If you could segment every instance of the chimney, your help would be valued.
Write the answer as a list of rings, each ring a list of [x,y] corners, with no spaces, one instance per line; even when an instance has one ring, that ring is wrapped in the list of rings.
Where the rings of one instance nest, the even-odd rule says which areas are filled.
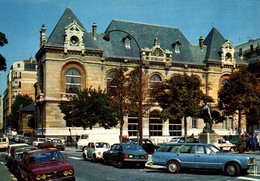
[[[203,42],[204,40],[202,36],[200,36],[199,41],[199,45],[202,52],[203,50]]]
[[[46,32],[45,34],[46,30],[44,23],[41,28],[40,35],[40,46],[46,43],[47,41],[46,36]]]
[[[95,23],[93,23],[92,27],[92,31],[94,40],[96,40],[96,36],[97,32],[96,33],[97,28],[97,24]]]

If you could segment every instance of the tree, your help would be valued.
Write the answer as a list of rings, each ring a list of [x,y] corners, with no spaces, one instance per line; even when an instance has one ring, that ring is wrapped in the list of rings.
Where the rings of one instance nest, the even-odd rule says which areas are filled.
[[[1,53],[0,56],[0,72],[2,70],[6,71],[6,60],[2,55]],[[0,33],[0,46],[2,47],[6,44],[8,43],[8,39],[7,41],[5,34],[1,32]]]
[[[34,114],[33,112],[28,120],[27,126],[31,128],[35,131],[36,126],[35,123],[35,112]]]
[[[108,86],[107,90],[109,98],[109,105],[114,108],[117,112],[117,117],[120,123],[120,143],[122,143],[123,130],[124,120],[124,116],[125,116],[129,113],[129,109],[131,105],[129,102],[130,97],[128,89],[128,79],[126,75],[126,73],[128,69],[126,68],[121,67],[117,69],[116,69],[112,77],[110,82],[108,82]]]
[[[84,90],[77,93],[77,96],[73,97],[70,102],[64,102],[59,105],[61,112],[65,114],[64,119],[69,122],[73,124],[75,126],[81,126],[85,129],[88,128],[92,129],[92,128],[95,124],[99,124],[99,126],[107,128],[117,125],[117,121],[115,118],[115,113],[114,109],[109,106],[108,105],[108,99],[107,95],[104,91],[100,90],[92,89],[91,87],[89,88]]]
[[[11,112],[7,117],[7,123],[6,121],[7,126],[11,127],[12,130],[18,131],[19,127],[18,129],[19,114],[21,109],[22,108],[32,103],[33,101],[31,97],[28,97],[30,96],[26,94],[24,95],[20,95],[20,94],[15,97],[15,100],[11,106]]]
[[[152,95],[157,103],[161,106],[163,110],[160,114],[162,120],[173,119],[175,120],[184,118],[185,142],[187,142],[187,117],[199,116],[201,112],[202,108],[201,101],[208,102],[213,99],[205,94],[201,91],[201,84],[200,80],[193,76],[189,76],[187,74],[179,75],[175,76],[168,80],[166,80],[153,86]]]
[[[238,111],[238,124],[239,142],[241,146],[241,123],[242,115],[244,114],[248,114],[253,110],[257,110],[259,106],[260,103],[259,98],[260,97],[259,90],[259,83],[257,79],[253,74],[248,71],[246,66],[242,66],[239,70],[234,72],[230,75],[230,79],[227,82],[221,89],[218,94],[219,100],[219,105],[220,109],[223,109],[227,115],[231,115],[237,113]]]

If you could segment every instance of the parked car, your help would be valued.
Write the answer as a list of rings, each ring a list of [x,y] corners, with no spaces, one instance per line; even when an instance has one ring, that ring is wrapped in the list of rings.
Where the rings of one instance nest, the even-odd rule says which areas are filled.
[[[50,148],[46,149],[42,149],[30,151],[27,151],[22,154],[21,159],[18,165],[18,171],[20,175],[21,178],[25,180],[38,180],[75,180],[74,169],[72,165],[67,161],[64,158],[60,152],[60,151],[55,148]]]
[[[183,137],[173,137],[170,141],[170,143],[184,143],[185,142],[185,138]],[[187,143],[199,143],[199,139],[192,137],[187,137]]]
[[[9,141],[8,137],[4,137],[6,136],[0,138],[0,150],[6,150],[7,149],[9,145]]]
[[[60,149],[58,150],[64,151],[65,149],[65,144],[61,139],[55,138],[50,138],[46,141],[53,144],[55,148]]]
[[[28,144],[33,145],[33,141],[34,141],[38,138],[34,137],[30,137],[29,142],[28,140]]]
[[[14,141],[17,143],[19,143],[19,138],[24,136],[22,135],[15,135],[14,137]]]
[[[155,151],[155,150],[159,148],[159,146],[155,145],[152,141],[151,139],[143,139],[142,142],[143,142],[143,146],[142,146],[145,151],[149,154],[153,154]],[[130,139],[128,140],[124,143],[131,144],[136,144],[137,146],[137,139]]]
[[[46,140],[46,138],[37,138],[33,141],[33,145],[38,147],[39,142],[40,143],[44,143]]]
[[[104,151],[108,151],[110,149],[110,145],[108,143],[104,142],[89,142],[87,147],[84,147],[84,150],[82,155],[85,160],[88,160],[89,159],[93,161],[93,162],[97,162],[99,160],[103,160],[103,153]]]
[[[8,165],[9,163],[8,164],[9,158],[11,155],[11,149],[14,147],[28,146],[29,145],[24,143],[21,143],[17,144],[10,144],[7,148],[5,155],[6,164]]]
[[[230,143],[230,141],[226,140],[222,137],[219,137],[218,144],[215,144],[215,146],[217,146],[220,150],[227,151],[235,151],[237,148],[238,147],[234,144]]]
[[[221,152],[218,148],[213,145],[209,144],[193,143],[169,143],[163,145],[153,154],[152,159],[154,165],[161,165],[167,167],[168,172],[172,173],[176,173],[180,171],[180,170],[184,168],[195,169],[212,169],[222,171],[227,175],[232,176],[238,175],[242,173],[246,173],[249,168],[256,166],[256,158],[253,156],[234,154],[230,154]]]
[[[29,145],[25,146],[12,147],[10,153],[11,154],[10,157],[6,158],[9,160],[6,160],[6,164],[11,171],[16,175],[17,175],[18,168],[17,166],[21,157],[22,153],[26,151],[32,150],[36,150],[37,148],[37,147]]]
[[[30,137],[26,136],[25,136],[23,140],[23,142],[28,144],[29,142]]]
[[[148,154],[141,146],[132,144],[113,144],[110,150],[104,152],[103,155],[105,165],[107,163],[109,163],[116,164],[118,168],[119,168],[123,167],[125,163],[139,165],[140,168],[144,168],[146,163],[148,159]]]

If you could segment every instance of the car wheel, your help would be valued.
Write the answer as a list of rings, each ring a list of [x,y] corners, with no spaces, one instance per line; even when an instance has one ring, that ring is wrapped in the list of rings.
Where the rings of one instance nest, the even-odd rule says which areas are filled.
[[[95,164],[97,161],[96,155],[94,153],[93,158],[94,159],[92,159]]]
[[[108,163],[108,161],[104,158],[104,159],[103,161],[106,166]]]
[[[226,166],[225,170],[225,174],[231,176],[235,176],[239,174],[240,172],[240,168],[238,164],[234,163],[230,163]]]
[[[87,157],[85,153],[82,154],[82,155],[85,161],[86,159],[87,161]]]
[[[124,167],[123,166],[123,161],[118,161],[117,163],[117,167],[120,168]]]
[[[168,161],[167,168],[168,172],[173,173],[178,173],[180,170],[180,164],[176,161],[170,161],[169,163]]]

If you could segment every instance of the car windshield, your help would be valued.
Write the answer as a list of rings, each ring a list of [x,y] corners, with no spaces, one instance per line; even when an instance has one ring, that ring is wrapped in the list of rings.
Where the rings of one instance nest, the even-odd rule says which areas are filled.
[[[50,151],[35,153],[29,155],[29,164],[34,164],[38,163],[45,162],[55,161],[64,160],[64,159],[60,153],[59,151],[55,150],[54,151]]]
[[[95,144],[96,146],[96,148],[109,148],[109,144],[107,143],[99,142]]]
[[[39,142],[44,142],[45,140],[43,137],[42,139],[38,139]]]
[[[38,148],[34,147],[28,147],[30,148],[24,147],[26,148],[23,148],[16,150],[16,154],[18,155],[21,154],[26,151],[35,150]]]
[[[144,150],[141,146],[137,145],[123,145],[124,150],[133,151],[144,151]]]

